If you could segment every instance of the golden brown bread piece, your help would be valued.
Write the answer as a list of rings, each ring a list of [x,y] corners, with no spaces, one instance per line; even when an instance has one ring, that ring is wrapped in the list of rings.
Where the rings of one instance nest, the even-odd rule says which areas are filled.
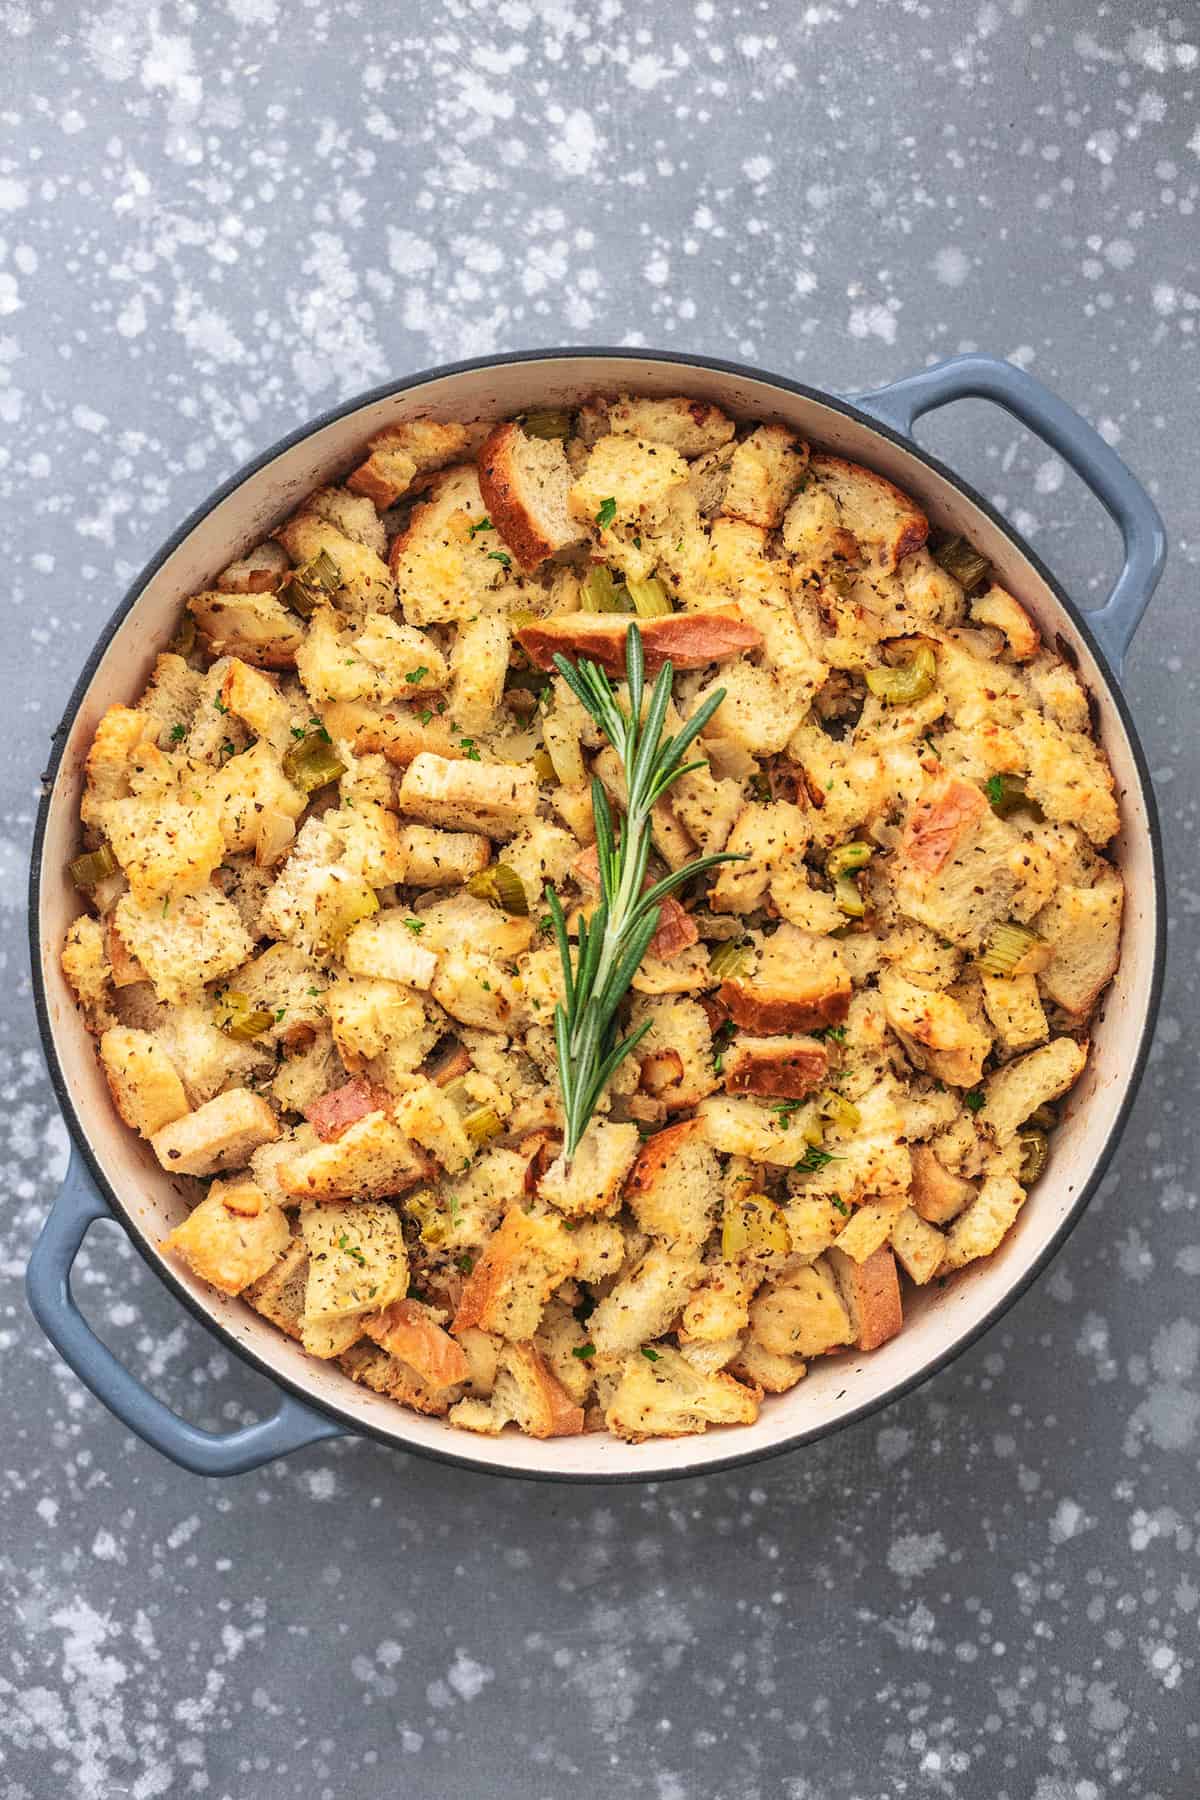
[[[576,614],[541,620],[521,628],[515,636],[537,668],[552,670],[556,653],[571,658],[585,655],[618,679],[625,674],[626,640],[631,623],[639,623],[647,673],[654,676],[669,658],[674,669],[697,669],[754,650],[762,643],[761,633],[734,612],[710,611],[639,620],[635,615]]]

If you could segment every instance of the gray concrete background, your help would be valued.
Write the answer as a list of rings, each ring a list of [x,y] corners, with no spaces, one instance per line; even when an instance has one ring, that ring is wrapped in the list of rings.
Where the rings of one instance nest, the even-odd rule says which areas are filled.
[[[1196,719],[1197,377],[1200,27],[1194,7],[1028,0],[636,5],[632,0],[309,0],[146,5],[5,0],[0,16],[8,78],[0,123],[0,551],[6,753],[0,763],[0,922],[4,935],[0,1122],[8,1189],[1,1320],[7,1428],[0,1464],[0,1800],[201,1794],[251,1800],[630,1795],[657,1800],[1153,1800],[1195,1800],[1200,1221],[1195,1216]],[[1048,1276],[985,1341],[915,1396],[833,1441],[759,1468],[680,1486],[593,1492],[491,1482],[354,1443],[320,1448],[223,1486],[190,1479],[129,1438],[58,1363],[24,1311],[19,1277],[67,1153],[36,1045],[23,943],[27,843],[48,736],[92,639],[132,575],[182,516],[248,455],[342,395],[444,358],[561,342],[642,343],[732,355],[833,388],[859,388],[975,345],[1019,359],[1089,415],[1156,492],[1172,536],[1172,564],[1127,676],[1165,814],[1175,915],[1172,963],[1156,1057],[1105,1189]],[[79,1277],[90,1316],[165,1397],[209,1425],[246,1417],[269,1397],[153,1283],[113,1229],[96,1232]],[[1096,507],[1047,451],[986,406],[960,406],[924,434],[1015,519],[1082,601],[1101,596],[1117,548]]]

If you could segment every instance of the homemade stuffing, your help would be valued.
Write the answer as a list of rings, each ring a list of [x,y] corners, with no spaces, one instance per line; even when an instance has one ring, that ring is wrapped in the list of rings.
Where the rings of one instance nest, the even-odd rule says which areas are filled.
[[[140,699],[103,715],[87,763],[76,881],[86,901],[61,958],[120,1112],[190,1201],[163,1248],[367,1387],[466,1431],[546,1436],[605,1429],[628,1441],[746,1423],[825,1354],[877,1348],[901,1329],[906,1294],[997,1250],[1046,1164],[1059,1103],[1086,1067],[1089,1022],[1119,962],[1123,886],[1106,850],[1119,825],[1114,785],[1078,676],[968,544],[936,541],[920,508],[873,471],[815,450],[780,425],[736,421],[704,402],[624,396],[496,424],[417,419],[379,434],[341,485],[324,488],[190,600]],[[640,628],[648,680],[671,660],[670,732],[723,688],[684,773],[652,810],[650,880],[718,851],[732,855],[667,898],[621,1009],[626,1028],[646,1031],[614,1073],[571,1160],[564,1156],[553,1015],[565,982],[544,889],[557,894],[571,941],[598,903],[593,776],[620,820],[627,771],[553,662],[588,657],[614,678],[622,702],[629,623]]]

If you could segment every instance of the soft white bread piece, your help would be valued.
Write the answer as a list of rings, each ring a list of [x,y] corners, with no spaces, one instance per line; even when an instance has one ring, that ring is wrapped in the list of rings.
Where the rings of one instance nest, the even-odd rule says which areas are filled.
[[[103,811],[109,842],[138,904],[152,905],[203,886],[222,859],[225,847],[218,810],[204,799],[197,800],[146,795],[114,800]]]
[[[423,906],[419,918],[424,927],[420,942],[440,953],[455,949],[475,950],[506,962],[530,947],[534,937],[534,925],[527,916],[511,916],[474,895],[461,892],[440,897]]]
[[[538,798],[537,778],[531,768],[513,764],[489,764],[449,759],[423,751],[408,764],[401,782],[398,799],[401,810],[429,824],[501,838],[512,835],[536,813]]]
[[[343,1063],[353,1073],[378,1060],[381,1080],[417,1069],[444,1029],[444,1020],[435,1007],[428,1007],[415,991],[388,981],[367,977],[345,976],[331,984],[324,997],[333,1034]]]
[[[763,1286],[750,1305],[750,1339],[774,1355],[804,1358],[827,1353],[853,1341],[855,1328],[828,1259],[821,1258],[792,1272],[785,1279]]]
[[[357,1337],[345,1350],[335,1352],[339,1365],[353,1380],[422,1414],[439,1417],[445,1416],[451,1405],[461,1397],[463,1390],[461,1383],[445,1388],[434,1387],[425,1382],[410,1364],[380,1348],[364,1337]],[[372,1321],[367,1315],[360,1315],[349,1320],[350,1329],[366,1332]],[[310,1325],[308,1331],[310,1338],[314,1332],[329,1328]]]
[[[337,528],[345,536],[384,559],[387,552],[387,537],[385,528],[371,499],[345,487],[332,486],[317,490],[306,500],[305,509]]]
[[[550,1164],[541,1176],[538,1186],[539,1196],[572,1219],[613,1211],[618,1203],[624,1183],[638,1152],[640,1140],[636,1125],[592,1119],[569,1165],[561,1155]]]
[[[156,1039],[160,1042],[183,1081],[189,1103],[194,1108],[203,1105],[224,1088],[244,1087],[267,1073],[273,1061],[273,1044],[285,1027],[281,1021],[263,1036],[265,1041],[240,1041],[219,1028],[209,996],[201,991],[190,1001],[161,1008],[162,1017],[151,1025]],[[241,981],[253,963],[239,969],[237,979]],[[246,990],[248,1000],[255,989],[252,979]],[[256,1005],[267,997],[256,995],[251,1005]]]
[[[328,605],[317,607],[310,618],[305,641],[296,654],[296,668],[306,692],[315,703],[369,701],[382,705],[392,699],[409,700],[428,691],[440,691],[449,679],[445,657],[427,634],[384,613],[374,613],[357,623]]]
[[[403,909],[389,909],[351,928],[345,940],[342,955],[344,966],[350,973],[393,982],[422,990],[430,989],[437,970],[438,958],[432,950],[424,947],[409,923],[421,924]]]
[[[439,1162],[445,1170],[456,1174],[468,1167],[475,1155],[477,1146],[464,1130],[462,1117],[452,1095],[427,1078],[415,1077],[394,1102],[393,1112],[396,1122],[409,1138]]]
[[[897,1261],[916,1286],[925,1285],[938,1271],[945,1253],[945,1240],[942,1233],[932,1224],[926,1221],[914,1207],[905,1207],[893,1215],[891,1242]]]
[[[548,1304],[533,1345],[574,1405],[582,1407],[587,1401],[594,1386],[594,1373],[588,1365],[592,1358],[587,1351],[588,1337],[568,1300],[575,1290],[570,1285],[565,1291],[568,1297],[554,1297]]]
[[[1035,916],[1033,927],[1051,949],[1051,961],[1038,977],[1040,988],[1053,1001],[1082,1022],[1087,1019],[1117,969],[1120,957],[1124,885],[1118,870],[1101,863],[1093,886],[1061,885],[1050,904]]]
[[[846,566],[859,563],[860,551],[857,539],[844,522],[840,505],[830,487],[810,477],[803,482],[788,508],[782,523],[782,545],[792,558],[793,579],[797,586],[825,572],[829,564]]]
[[[376,1198],[400,1193],[425,1177],[428,1170],[427,1159],[383,1111],[375,1111],[355,1122],[337,1139],[303,1152],[279,1169],[279,1184],[285,1192],[296,1197],[320,1200],[339,1200],[353,1197]]]
[[[970,1088],[978,1082],[992,1042],[990,1034],[976,1023],[964,1005],[948,992],[924,989],[906,980],[895,967],[888,967],[879,976],[878,990],[889,1025],[907,1047],[913,1047],[921,1065],[936,1078],[957,1087]]]
[[[838,507],[842,523],[853,535],[863,557],[884,572],[891,572],[908,555],[925,543],[928,533],[928,520],[913,501],[885,478],[859,464],[832,456],[816,453],[809,463],[810,472],[833,497]]]
[[[607,407],[607,424],[612,433],[667,446],[684,458],[692,459],[720,449],[732,439],[735,428],[733,420],[712,403],[680,397],[661,399],[625,396]]]
[[[977,1115],[978,1123],[988,1129],[1001,1148],[1011,1142],[1022,1124],[1041,1106],[1056,1100],[1075,1083],[1087,1063],[1088,1043],[1064,1036],[1013,1060],[987,1078],[984,1084],[985,1104]]]
[[[992,1254],[998,1247],[1014,1222],[1025,1198],[1025,1191],[1013,1177],[1006,1173],[993,1173],[985,1179],[976,1198],[955,1220],[946,1235],[945,1254],[937,1272],[946,1275],[981,1257]]]
[[[285,777],[277,752],[262,739],[240,753],[231,756],[209,774],[204,788],[208,807],[214,810],[226,855],[254,854],[261,866],[268,867],[279,859],[293,840],[294,824],[306,807],[308,797]]]
[[[462,741],[470,748],[473,736],[482,736],[495,729],[503,700],[510,653],[510,632],[506,618],[499,612],[483,613],[464,621],[458,627],[450,662],[452,678],[448,699],[450,713]]]
[[[230,657],[224,668],[220,696],[223,705],[246,724],[255,737],[262,739],[281,757],[296,741],[297,732],[293,729],[297,715],[296,697],[288,699],[281,690],[278,678],[255,667],[236,657]]]
[[[745,859],[720,866],[710,891],[709,904],[713,911],[747,913],[760,906],[775,875],[799,862],[809,845],[811,833],[807,816],[802,808],[790,802],[781,800],[770,802],[752,802],[742,806],[725,846],[727,853]]]
[[[650,1028],[634,1053],[638,1061],[640,1088],[661,1102],[668,1113],[692,1108],[721,1084],[714,1063],[712,1028],[704,1008],[694,999],[666,997],[637,999],[632,1010],[631,1025],[636,1026],[649,1018]]]
[[[460,424],[418,419],[401,425],[390,427],[369,440],[370,456],[347,477],[346,486],[354,493],[368,497],[380,512],[387,510],[408,492],[418,476],[441,467],[464,454],[468,445],[468,431]]]
[[[502,964],[484,952],[455,948],[441,954],[431,986],[432,997],[450,1016],[461,1024],[479,1030],[508,1031],[520,1014],[522,998],[513,978]]]
[[[1041,647],[1041,635],[1035,623],[1017,600],[1003,588],[993,584],[970,601],[970,616],[976,623],[998,629],[1005,635],[1011,655],[1019,662],[1026,662],[1037,656]]]
[[[1011,829],[996,817],[980,788],[949,773],[930,779],[910,809],[894,865],[894,892],[900,911],[963,948],[977,950],[992,927],[1008,916],[1016,882],[1010,860],[1016,842]]]
[[[557,1217],[534,1215],[512,1205],[498,1230],[490,1237],[463,1288],[452,1327],[455,1336],[473,1327],[491,1332],[511,1341],[528,1341],[537,1331],[546,1302],[558,1284],[573,1274],[578,1260],[570,1234]]]
[[[196,1206],[186,1220],[163,1239],[159,1248],[179,1256],[198,1276],[227,1294],[236,1295],[272,1270],[289,1245],[290,1231],[286,1216],[280,1208],[269,1201],[252,1182],[214,1183],[207,1197]]]
[[[841,1254],[856,1262],[865,1262],[884,1244],[890,1240],[893,1227],[901,1206],[890,1200],[886,1203],[866,1202],[854,1208],[848,1221],[837,1234],[833,1245]]]
[[[322,553],[335,564],[339,581],[334,597],[335,604],[345,612],[359,615],[391,611],[395,601],[393,581],[387,565],[376,552],[350,537],[307,505],[277,529],[274,535],[297,565],[303,566]]]
[[[850,1319],[853,1340],[860,1351],[869,1351],[877,1348],[899,1332],[903,1322],[902,1304],[894,1254],[890,1247],[882,1246],[862,1262],[847,1255],[835,1246],[827,1255]]]
[[[145,1031],[119,1026],[106,1030],[100,1041],[100,1058],[113,1100],[120,1117],[143,1137],[152,1138],[156,1132],[180,1118],[189,1110],[187,1095],[176,1068],[156,1037]]]
[[[681,1344],[720,1342],[739,1335],[747,1329],[749,1318],[749,1305],[757,1280],[757,1272],[748,1272],[729,1262],[720,1262],[703,1269],[704,1280],[690,1294],[682,1310],[677,1328],[677,1336]]]
[[[620,1380],[603,1417],[610,1432],[631,1443],[650,1437],[672,1437],[702,1433],[711,1425],[751,1424],[758,1417],[759,1395],[723,1372],[706,1373],[694,1367],[679,1351],[664,1344],[653,1348],[653,1360],[638,1349],[625,1359]]]
[[[712,1095],[701,1102],[696,1113],[697,1120],[702,1122],[709,1145],[719,1152],[781,1167],[790,1167],[803,1155],[808,1142],[806,1134],[816,1123],[815,1108],[811,1105],[784,1112],[752,1097]]]
[[[651,520],[670,494],[688,479],[688,465],[678,454],[662,443],[623,434],[603,437],[594,445],[582,470],[569,491],[569,509],[576,519],[599,527],[601,545],[610,525],[617,531]],[[612,503],[612,515],[609,524],[600,525],[601,518],[609,519],[608,501]]]
[[[280,1128],[275,1114],[266,1101],[246,1088],[234,1088],[218,1095],[195,1110],[160,1128],[150,1141],[162,1168],[175,1175],[203,1176],[246,1166],[254,1150],[278,1137]]]
[[[300,1223],[309,1258],[304,1311],[305,1324],[384,1310],[408,1291],[408,1264],[399,1213],[381,1200],[356,1199],[326,1204],[307,1202],[301,1207]]]
[[[529,438],[518,425],[510,422],[497,426],[481,446],[478,462],[480,487],[486,510],[524,571],[532,570],[551,556],[568,547],[586,541],[586,532],[567,507],[571,475],[562,444],[556,439]]]
[[[910,1196],[912,1205],[920,1217],[934,1225],[944,1224],[959,1214],[975,1197],[978,1189],[973,1182],[945,1167],[929,1144],[912,1144],[910,1152],[912,1173]]]
[[[851,979],[835,942],[784,922],[771,937],[757,942],[754,967],[746,974],[723,981],[718,991],[720,1000],[739,1027],[757,1036],[806,1032],[841,1023],[847,1016],[851,993]]]
[[[540,1439],[577,1434],[584,1429],[584,1410],[575,1404],[550,1369],[544,1357],[532,1343],[507,1343],[501,1349],[494,1384],[488,1401],[472,1398],[461,1400],[449,1413],[452,1425],[488,1435],[497,1435],[507,1423],[515,1423],[528,1435]]]
[[[97,1035],[117,1023],[111,965],[107,952],[105,931],[100,922],[84,913],[72,923],[65,936],[61,957],[63,972],[74,994],[87,1029]]]
[[[294,667],[298,650],[304,642],[304,625],[298,615],[288,610],[273,592],[225,593],[211,590],[192,596],[186,604],[195,622],[198,640],[207,654],[216,659],[232,654],[248,664],[267,669],[286,669]]]
[[[589,1333],[599,1355],[621,1355],[655,1339],[670,1327],[695,1284],[700,1265],[698,1249],[688,1244],[654,1243],[634,1269],[622,1274],[588,1319]]]
[[[808,466],[808,445],[780,425],[761,425],[737,445],[730,460],[721,509],[724,513],[768,529],[777,527]]]
[[[166,903],[140,904],[130,892],[120,896],[113,917],[123,945],[152,983],[158,999],[175,1005],[248,960],[254,946],[232,902],[212,887]]]
[[[641,1230],[675,1245],[704,1244],[720,1199],[720,1165],[708,1144],[703,1120],[692,1118],[654,1134],[641,1147],[625,1181],[624,1196]]]
[[[275,591],[290,570],[290,560],[281,546],[269,540],[247,551],[228,566],[217,579],[216,587],[223,592],[239,594]]]
[[[439,1322],[440,1315],[431,1307],[415,1300],[403,1298],[392,1302],[384,1311],[365,1320],[364,1333],[383,1349],[407,1363],[431,1388],[446,1388],[468,1381],[470,1372],[468,1360],[462,1347]]]
[[[426,501],[414,508],[408,524],[393,541],[389,561],[399,605],[411,626],[465,619],[514,598],[519,592],[512,556],[488,516],[475,466],[459,465],[442,470],[433,478]]]
[[[740,1380],[767,1393],[783,1393],[795,1386],[807,1374],[807,1363],[798,1355],[781,1355],[767,1350],[748,1334],[742,1341],[738,1350],[727,1366],[729,1373]]]
[[[478,833],[448,831],[416,824],[406,824],[399,827],[397,850],[402,872],[395,877],[398,884],[424,888],[457,887],[485,868],[491,858],[491,846],[487,837]],[[511,847],[504,859],[511,860]]]
[[[297,1341],[301,1339],[309,1251],[303,1237],[293,1237],[285,1246],[280,1256],[263,1275],[242,1290],[242,1297],[256,1310],[287,1335]]]
[[[151,732],[150,737],[161,749],[169,749],[186,734],[198,706],[202,681],[201,675],[181,656],[170,652],[157,655],[152,677],[138,700],[138,709],[154,721],[158,728],[156,738]]]
[[[1084,732],[1066,729],[1053,719],[1029,708],[1022,717],[1020,735],[1028,760],[1027,792],[1039,803],[1050,820],[1080,827],[1095,846],[1104,846],[1119,831],[1120,821],[1113,774],[1100,747]]]
[[[1045,1040],[1050,1032],[1040,996],[1037,977],[1031,974],[1008,977],[984,975],[980,978],[983,1002],[988,1018],[1003,1046],[1010,1051],[1027,1049]]]
[[[142,743],[155,735],[156,720],[145,712],[122,706],[111,706],[101,717],[85,760],[85,783],[80,805],[80,816],[85,826],[101,827],[108,803],[129,795],[131,764],[134,754]]]

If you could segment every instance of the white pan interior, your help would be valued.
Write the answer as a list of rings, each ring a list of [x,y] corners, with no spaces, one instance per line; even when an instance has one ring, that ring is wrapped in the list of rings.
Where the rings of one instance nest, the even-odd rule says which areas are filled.
[[[187,1208],[148,1150],[118,1119],[57,961],[62,934],[80,908],[65,867],[77,850],[81,768],[97,722],[109,704],[131,701],[142,689],[157,653],[174,630],[181,602],[287,514],[305,492],[351,467],[368,434],[417,414],[469,419],[578,400],[590,392],[685,393],[715,402],[735,415],[782,420],[815,443],[873,466],[917,498],[937,525],[959,530],[978,546],[1051,639],[1059,632],[1078,654],[1080,673],[1099,703],[1101,732],[1122,799],[1123,827],[1116,847],[1128,894],[1122,966],[1095,1028],[1092,1062],[1074,1094],[1049,1167],[1000,1250],[940,1289],[906,1290],[906,1326],[895,1340],[867,1357],[851,1353],[819,1360],[797,1389],[765,1402],[756,1425],[631,1447],[597,1434],[541,1443],[508,1431],[499,1439],[480,1438],[412,1414],[352,1383],[335,1368],[310,1358],[242,1303],[219,1296],[172,1263],[169,1272],[236,1343],[296,1387],[403,1446],[427,1447],[485,1467],[599,1478],[668,1473],[764,1452],[802,1434],[817,1433],[920,1376],[1005,1302],[1058,1233],[1100,1157],[1121,1108],[1151,996],[1156,953],[1155,879],[1148,820],[1129,737],[1086,645],[1030,562],[976,506],[911,453],[830,407],[758,380],[696,366],[583,354],[445,375],[391,397],[371,401],[309,435],[248,478],[200,521],[160,567],[115,633],[73,718],[50,807],[44,845],[39,925],[43,974],[54,1047],[64,1079],[95,1157],[153,1258],[166,1267],[154,1247]]]

